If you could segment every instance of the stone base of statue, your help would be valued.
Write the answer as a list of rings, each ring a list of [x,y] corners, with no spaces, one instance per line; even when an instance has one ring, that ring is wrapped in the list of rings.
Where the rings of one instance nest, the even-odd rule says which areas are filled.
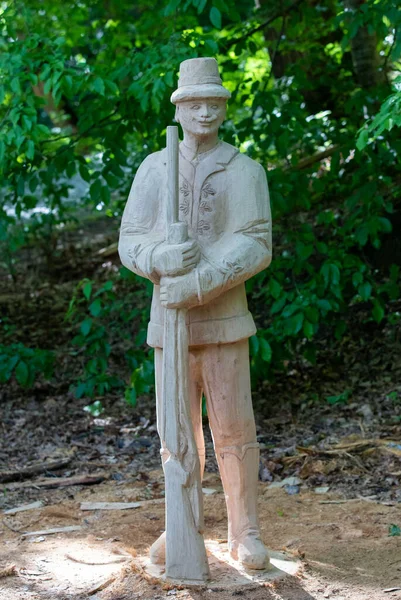
[[[272,583],[278,579],[289,576],[295,576],[301,568],[301,562],[293,557],[284,553],[269,550],[270,564],[268,569],[263,571],[247,570],[240,566],[238,562],[232,559],[228,553],[227,542],[222,542],[211,540],[205,541],[210,571],[210,580],[206,582],[195,582],[191,585],[223,588],[228,589],[252,585],[260,585]],[[137,564],[139,572],[143,570],[146,580],[150,578],[163,584],[167,582],[171,584],[183,584],[178,580],[166,579],[164,566],[151,563],[148,555],[144,556],[137,556],[134,560]]]

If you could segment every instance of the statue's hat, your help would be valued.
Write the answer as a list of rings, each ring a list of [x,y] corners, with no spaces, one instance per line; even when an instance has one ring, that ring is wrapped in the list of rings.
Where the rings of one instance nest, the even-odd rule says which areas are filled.
[[[180,70],[177,90],[174,91],[171,97],[171,102],[175,104],[182,101],[198,98],[222,98],[227,99],[231,97],[231,93],[222,85],[222,81],[219,74],[217,62],[214,58],[206,57],[208,58],[196,58],[183,61],[180,65]]]

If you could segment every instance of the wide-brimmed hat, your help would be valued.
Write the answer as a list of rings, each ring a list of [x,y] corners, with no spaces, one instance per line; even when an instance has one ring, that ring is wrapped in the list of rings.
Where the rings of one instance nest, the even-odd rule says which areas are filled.
[[[222,86],[222,81],[219,75],[217,61],[213,58],[198,58],[185,60],[180,65],[180,70],[177,90],[175,90],[171,96],[171,101],[174,105],[181,101],[199,98],[222,98],[227,99],[231,97],[231,92]]]

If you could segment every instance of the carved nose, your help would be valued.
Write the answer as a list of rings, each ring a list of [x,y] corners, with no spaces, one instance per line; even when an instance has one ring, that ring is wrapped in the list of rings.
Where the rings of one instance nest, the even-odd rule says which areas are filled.
[[[205,118],[210,116],[210,110],[208,106],[206,105],[205,104],[202,108],[201,114],[202,118]]]

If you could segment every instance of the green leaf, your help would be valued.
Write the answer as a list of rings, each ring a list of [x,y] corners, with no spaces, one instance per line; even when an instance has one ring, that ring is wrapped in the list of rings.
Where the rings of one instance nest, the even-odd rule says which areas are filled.
[[[75,161],[72,161],[67,164],[66,171],[68,177],[71,178],[75,175],[76,171],[76,165]]]
[[[86,405],[83,410],[86,412],[90,413],[93,417],[98,417],[104,412],[104,408],[102,404],[99,400],[97,400],[90,405]]]
[[[101,312],[102,308],[102,304],[100,299],[98,297],[97,299],[93,301],[89,307],[89,310],[92,315],[92,316],[97,317]]]
[[[96,179],[92,184],[90,187],[90,196],[92,201],[97,203],[100,199],[102,185],[100,179]]]
[[[107,206],[110,202],[110,191],[108,186],[102,185],[101,190],[101,199],[103,203]]]
[[[127,402],[131,407],[135,407],[137,403],[137,393],[135,387],[129,387],[131,388],[126,388],[125,393],[124,395]]]
[[[98,77],[94,80],[93,85],[93,89],[99,93],[100,95],[104,96],[105,92],[105,86],[103,80],[99,77]]]
[[[356,144],[357,150],[361,151],[367,146],[369,138],[369,132],[366,128],[362,130],[361,130],[358,137]]]
[[[317,324],[319,320],[319,311],[314,307],[307,307],[305,310],[305,315],[308,320],[313,324]]]
[[[90,174],[88,169],[86,165],[80,164],[79,167],[79,172],[83,180],[89,183],[91,180]]]
[[[370,298],[372,291],[372,287],[370,283],[366,282],[363,283],[363,284],[359,286],[358,291],[359,294],[364,301],[366,301]]]
[[[91,329],[92,325],[92,319],[90,318],[85,318],[83,322],[81,323],[80,330],[84,337],[87,337]]]
[[[390,220],[384,217],[380,217],[378,218],[378,222],[380,225],[380,230],[386,233],[391,233],[392,231],[392,225],[390,221]]]
[[[170,0],[170,1],[165,8],[164,11],[165,16],[168,16],[175,12],[179,5],[181,1],[182,0]]]
[[[202,13],[206,6],[207,2],[207,0],[199,0],[198,6],[197,7],[197,11],[198,15]]]
[[[321,271],[325,282],[325,286],[328,287],[330,284],[337,285],[339,284],[340,276],[340,272],[338,267],[336,264],[327,262],[322,266]]]
[[[217,7],[213,6],[210,11],[209,16],[211,22],[215,28],[220,30],[222,26],[222,22],[221,13],[219,9]]]
[[[396,537],[401,536],[401,530],[399,526],[395,524],[390,524],[389,526],[388,533],[389,537]]]
[[[24,195],[25,189],[25,180],[23,175],[20,175],[17,182],[17,193],[20,197]]]
[[[304,319],[304,315],[302,312],[298,312],[287,319],[286,324],[286,328],[289,335],[295,335],[301,330],[303,323]]]
[[[286,304],[287,300],[286,296],[283,294],[279,299],[274,302],[271,308],[270,312],[271,314],[275,314],[279,312],[283,309]]]
[[[26,131],[30,131],[32,128],[32,121],[27,115],[23,115],[21,119],[24,127],[22,128]]]
[[[83,291],[83,293],[86,299],[89,300],[92,292],[92,282],[89,281],[85,283],[82,289]]]
[[[326,299],[318,299],[316,303],[319,309],[323,312],[327,312],[331,310],[332,308],[331,303]]]
[[[272,350],[270,345],[267,340],[263,338],[259,338],[260,348],[260,353],[263,360],[267,362],[270,362],[272,357]]]
[[[19,78],[18,77],[14,77],[11,81],[10,86],[11,90],[16,94],[19,95],[21,94],[21,90]]]
[[[164,79],[165,81],[167,86],[169,87],[173,87],[174,83],[174,73],[173,71],[169,71],[165,73]]]
[[[346,404],[352,393],[351,390],[345,390],[344,392],[338,395],[334,395],[326,397],[326,401],[330,404],[333,405],[342,404]]]
[[[273,298],[278,299],[280,296],[282,292],[282,287],[277,280],[273,279],[270,279],[269,284],[269,288],[270,292],[273,297]]]
[[[86,388],[86,384],[85,382],[81,382],[76,386],[75,391],[75,396],[78,400],[79,399],[85,394]]]
[[[314,326],[310,321],[306,320],[304,320],[303,325],[303,332],[305,336],[308,340],[312,338],[314,334]]]
[[[26,157],[32,160],[34,159],[35,151],[35,146],[33,141],[32,140],[28,140],[27,145]]]
[[[27,386],[29,378],[29,368],[27,364],[27,363],[22,360],[20,360],[17,365],[15,369],[15,376],[18,383],[22,386]]]
[[[249,340],[250,344],[250,347],[251,353],[254,357],[255,356],[258,354],[259,348],[259,339],[256,335],[252,335]]]
[[[374,299],[373,302],[372,316],[377,323],[379,323],[383,320],[385,313],[385,312],[380,302],[376,299]]]

